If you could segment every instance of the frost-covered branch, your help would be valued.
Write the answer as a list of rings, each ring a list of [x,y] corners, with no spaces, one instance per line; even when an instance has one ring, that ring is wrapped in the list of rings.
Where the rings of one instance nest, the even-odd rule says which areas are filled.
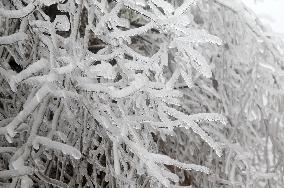
[[[7,10],[3,8],[0,8],[0,16],[2,16],[8,18],[21,18],[26,16],[32,12],[35,8],[36,6],[34,2],[34,1],[35,0],[31,1],[28,5],[21,9],[17,10]]]
[[[22,32],[17,32],[19,33],[12,34],[8,36],[1,36],[0,39],[0,45],[6,45],[11,44],[27,39],[27,35],[26,34]]]
[[[48,148],[62,151],[63,155],[64,154],[70,155],[76,159],[80,159],[81,157],[81,153],[75,148],[66,144],[61,143],[59,142],[53,141],[50,139],[45,137],[39,136],[37,136],[33,141],[33,146],[35,149],[39,149],[39,146],[40,144]]]
[[[0,171],[0,178],[6,178],[4,179],[9,178],[16,177],[26,175],[32,175],[34,171],[35,170],[30,167],[27,166],[19,169],[15,169],[9,170]]]

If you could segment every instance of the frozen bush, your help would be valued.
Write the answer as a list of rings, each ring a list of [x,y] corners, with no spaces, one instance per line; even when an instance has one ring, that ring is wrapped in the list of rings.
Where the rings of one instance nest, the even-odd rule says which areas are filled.
[[[232,1],[218,0],[213,1],[201,0],[168,1],[162,0],[49,0],[45,1],[33,0],[12,1],[4,0],[0,5],[0,34],[1,74],[0,121],[0,185],[11,187],[174,187],[184,186],[205,187],[268,187],[274,185],[280,187],[283,182],[281,158],[284,152],[281,141],[282,121],[280,101],[282,71],[281,66],[281,52],[276,38],[267,36],[263,27],[251,13],[237,0]]]

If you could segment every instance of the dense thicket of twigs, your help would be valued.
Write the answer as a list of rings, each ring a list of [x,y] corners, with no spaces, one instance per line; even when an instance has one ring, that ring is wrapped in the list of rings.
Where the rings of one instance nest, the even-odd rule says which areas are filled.
[[[237,0],[184,0],[117,0],[113,1],[99,0],[50,0],[46,1],[32,0],[3,0],[0,5],[0,187],[176,187],[180,186],[205,187],[280,187],[284,184],[283,175],[283,131],[282,82],[284,74],[283,67],[283,46],[279,39],[259,23],[258,19]]]

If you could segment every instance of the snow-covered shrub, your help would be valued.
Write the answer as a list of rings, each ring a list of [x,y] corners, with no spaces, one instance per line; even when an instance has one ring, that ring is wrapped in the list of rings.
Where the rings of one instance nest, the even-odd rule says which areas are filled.
[[[272,121],[273,126],[278,127],[276,123],[282,119],[270,111],[280,98],[270,96],[266,88],[262,90],[258,86],[268,80],[271,85],[278,85],[271,81],[270,77],[282,76],[275,73],[276,60],[271,60],[271,67],[260,56],[279,59],[278,50],[271,47],[274,43],[266,38],[258,23],[252,22],[252,15],[240,15],[247,13],[242,6],[233,6],[225,0],[208,1],[120,0],[111,1],[103,0],[49,0],[45,1],[33,0],[14,1],[4,0],[0,5],[0,15],[1,35],[0,39],[1,65],[0,69],[1,81],[0,125],[1,143],[0,153],[1,161],[0,178],[3,186],[20,187],[168,187],[193,185],[197,187],[251,187],[264,178],[268,179],[281,176],[281,172],[277,168],[274,174],[262,164],[264,151],[255,149],[257,144],[268,152],[268,142],[262,138],[280,140],[280,133],[275,137],[265,135],[277,130],[267,131],[268,121]],[[255,92],[264,102],[260,108],[252,98]],[[271,73],[261,72],[260,66],[273,69]],[[236,33],[236,28],[249,33],[248,36]],[[278,160],[280,149],[273,159]],[[256,58],[248,62],[250,56]],[[262,156],[254,159],[260,152]],[[256,46],[252,51],[251,44]]]
[[[187,91],[193,100],[198,101],[201,107],[199,109],[197,105],[193,108],[198,111],[204,110],[211,112],[223,112],[226,116],[233,129],[228,132],[230,142],[234,144],[235,149],[247,154],[240,158],[236,157],[235,152],[231,149],[226,150],[223,158],[218,158],[208,159],[206,152],[201,152],[205,154],[200,157],[200,150],[202,151],[202,145],[199,145],[194,148],[199,155],[201,161],[204,161],[212,165],[210,169],[215,169],[215,175],[211,178],[194,179],[195,187],[283,187],[283,178],[281,158],[283,151],[283,147],[280,141],[283,137],[282,112],[282,90],[283,70],[282,66],[283,62],[283,44],[279,38],[275,37],[273,33],[263,26],[253,14],[246,10],[244,6],[236,1],[224,1],[219,0],[214,3],[205,0],[198,3],[193,11],[196,27],[205,29],[212,34],[216,35],[223,40],[223,45],[218,48],[200,48],[208,62],[214,62],[213,76],[211,80],[203,80],[195,90]],[[182,148],[186,145],[190,145],[191,139],[183,141],[173,138],[175,146],[169,146],[168,151],[177,156],[179,160],[195,160],[195,156],[186,155],[187,151],[183,152]],[[174,147],[178,149],[170,151]]]

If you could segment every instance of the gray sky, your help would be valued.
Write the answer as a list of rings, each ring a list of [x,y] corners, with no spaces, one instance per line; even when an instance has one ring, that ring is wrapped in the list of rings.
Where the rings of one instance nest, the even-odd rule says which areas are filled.
[[[261,17],[262,22],[267,25],[270,25],[275,32],[284,34],[284,0],[260,0],[256,3],[255,4],[255,0],[243,0],[245,4],[249,6],[252,10],[256,12],[257,15]]]

